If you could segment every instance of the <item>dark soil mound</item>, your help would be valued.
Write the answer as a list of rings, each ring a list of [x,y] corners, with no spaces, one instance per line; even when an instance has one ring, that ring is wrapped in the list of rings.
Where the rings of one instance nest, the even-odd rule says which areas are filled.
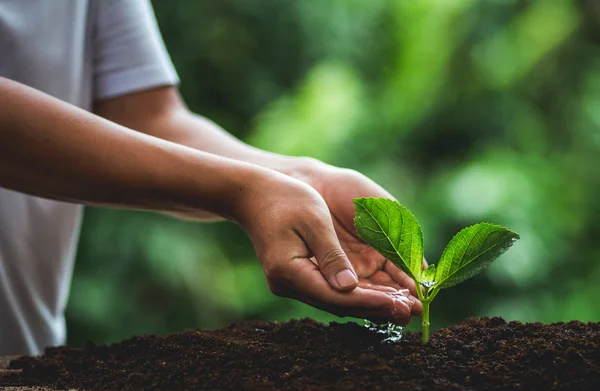
[[[432,334],[429,344],[422,347],[418,333],[407,333],[399,343],[382,343],[383,336],[354,323],[323,325],[310,320],[294,321],[280,324],[256,322],[239,324],[218,330],[187,331],[176,335],[136,337],[108,347],[96,347],[91,344],[83,350],[65,347],[48,349],[45,356],[40,358],[23,357],[10,363],[13,369],[23,369],[22,373],[3,378],[0,383],[100,390],[271,390],[275,389],[290,390],[476,390],[503,389],[538,390],[600,390],[600,323],[569,322],[549,325],[506,322],[499,318],[468,319],[460,325],[446,328]]]

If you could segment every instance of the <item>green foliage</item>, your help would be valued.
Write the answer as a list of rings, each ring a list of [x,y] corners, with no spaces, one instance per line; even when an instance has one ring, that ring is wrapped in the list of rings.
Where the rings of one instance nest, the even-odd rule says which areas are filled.
[[[431,265],[422,271],[423,238],[419,224],[411,212],[396,201],[384,198],[360,198],[354,200],[355,208],[355,227],[361,238],[388,259],[405,271],[414,280],[418,287],[422,284],[427,290],[416,290],[423,305],[423,343],[427,343],[429,330],[429,305],[440,289],[453,286],[477,274],[508,249],[519,238],[517,234],[497,225],[486,223],[479,223],[461,230],[447,245],[437,265]]]
[[[508,249],[515,241],[519,239],[519,235],[501,226],[487,223],[479,223],[462,230],[454,236],[445,249],[437,265],[434,281],[437,289],[447,288],[457,284],[477,274]]]
[[[413,214],[403,206],[393,200],[369,198],[354,199],[356,211],[355,218],[355,226],[360,237],[373,247],[385,257],[393,262],[403,270],[416,281],[420,281],[423,256],[423,237],[421,228]]]

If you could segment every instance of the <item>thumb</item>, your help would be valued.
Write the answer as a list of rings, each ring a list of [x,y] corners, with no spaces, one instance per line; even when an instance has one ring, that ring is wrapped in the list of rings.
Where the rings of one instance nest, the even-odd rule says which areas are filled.
[[[316,259],[321,272],[332,287],[341,292],[351,291],[358,286],[358,278],[351,264],[341,246],[333,230],[333,227],[329,227],[323,232],[318,232],[312,231],[308,233],[306,243],[312,253]]]

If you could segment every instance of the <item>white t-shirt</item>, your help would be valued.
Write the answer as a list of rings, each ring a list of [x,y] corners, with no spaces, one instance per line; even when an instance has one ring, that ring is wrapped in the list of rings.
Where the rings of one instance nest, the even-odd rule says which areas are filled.
[[[0,76],[20,82],[87,110],[91,110],[92,102],[162,85],[173,85],[179,81],[162,41],[149,0],[0,0]],[[0,187],[0,355],[23,354],[40,354],[45,347],[65,344],[65,322],[63,314],[67,300],[82,212],[81,206],[29,196]]]

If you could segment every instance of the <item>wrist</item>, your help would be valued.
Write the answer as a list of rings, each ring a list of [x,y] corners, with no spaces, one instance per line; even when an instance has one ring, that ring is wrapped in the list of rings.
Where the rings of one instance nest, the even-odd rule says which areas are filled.
[[[256,166],[252,173],[246,174],[245,184],[240,185],[240,190],[232,201],[231,212],[229,218],[247,229],[256,226],[266,211],[274,207],[278,209],[285,205],[294,204],[294,208],[305,206],[305,202],[295,203],[295,200],[304,198],[314,200],[322,198],[317,191],[304,181],[295,178],[290,174],[299,175],[304,175],[304,168],[300,167],[296,172],[291,165],[287,167],[290,171],[280,171]]]
[[[335,169],[335,167],[313,158],[303,157],[298,157],[291,160],[283,173],[310,186],[322,195],[324,180],[331,171]]]
[[[225,198],[225,203],[226,213],[222,216],[245,227],[250,221],[256,218],[257,214],[262,213],[262,211],[258,210],[262,200],[274,189],[280,188],[282,183],[287,178],[282,174],[273,170],[259,166],[248,164],[243,164],[246,166],[244,170],[236,173],[237,181],[233,188]]]
[[[170,145],[174,153],[168,153],[165,161],[157,165],[149,184],[150,189],[143,192],[152,195],[153,202],[161,205],[160,210],[182,214],[206,212],[236,221],[240,213],[238,205],[248,193],[252,193],[251,188],[271,171],[258,166],[175,145]]]
[[[321,176],[330,166],[316,159],[308,157],[289,157],[286,162],[279,167],[281,167],[278,171],[288,176],[301,181],[310,185],[315,182],[317,178]]]

